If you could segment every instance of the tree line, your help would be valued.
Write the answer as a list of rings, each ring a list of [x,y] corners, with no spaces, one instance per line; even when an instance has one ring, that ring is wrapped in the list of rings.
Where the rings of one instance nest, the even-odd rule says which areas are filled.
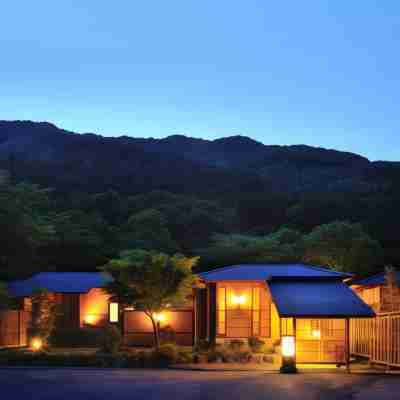
[[[27,277],[38,271],[93,271],[119,257],[122,251],[137,249],[157,252],[169,255],[184,254],[190,257],[201,256],[196,269],[203,270],[218,266],[242,262],[305,262],[363,274],[373,272],[387,261],[387,250],[365,222],[343,217],[333,209],[329,211],[326,218],[319,218],[315,214],[322,214],[323,207],[304,212],[309,205],[306,201],[291,202],[277,195],[243,194],[234,199],[202,199],[194,196],[158,191],[129,196],[125,196],[113,191],[95,194],[79,193],[59,193],[33,184],[8,182],[0,185],[0,281]]]

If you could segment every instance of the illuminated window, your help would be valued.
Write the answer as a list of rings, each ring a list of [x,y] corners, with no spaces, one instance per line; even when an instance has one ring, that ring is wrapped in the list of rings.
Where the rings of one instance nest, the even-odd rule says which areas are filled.
[[[119,304],[114,302],[109,304],[109,322],[113,323],[117,323],[119,320]]]
[[[218,306],[217,315],[218,321],[217,330],[217,334],[220,335],[225,335],[226,333],[226,288],[222,287],[219,287],[217,293],[217,308]]]
[[[255,337],[260,335],[260,288],[255,286],[252,290],[253,301],[252,308],[252,333]]]

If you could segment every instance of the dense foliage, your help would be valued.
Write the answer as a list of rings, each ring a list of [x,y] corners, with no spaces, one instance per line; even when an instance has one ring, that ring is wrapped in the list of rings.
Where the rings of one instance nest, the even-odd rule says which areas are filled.
[[[112,260],[104,267],[104,271],[108,273],[113,277],[113,281],[106,286],[106,291],[120,304],[142,310],[152,323],[155,347],[159,347],[160,343],[159,332],[160,328],[156,316],[168,309],[184,305],[191,294],[195,278],[191,271],[196,262],[197,258],[189,258],[179,255],[169,256],[165,254],[142,250],[123,251],[119,258]]]
[[[90,271],[101,267],[127,249],[152,250],[172,255],[179,251],[189,256],[201,255],[197,268],[203,269],[241,261],[282,261],[298,260],[327,265],[337,269],[366,273],[387,264],[400,265],[400,238],[397,231],[400,221],[400,164],[393,162],[372,162],[355,154],[304,146],[268,146],[240,136],[209,141],[178,136],[157,140],[124,137],[106,138],[96,135],[80,135],[62,130],[51,124],[25,121],[0,121],[0,281],[26,277],[39,270],[72,271]]]

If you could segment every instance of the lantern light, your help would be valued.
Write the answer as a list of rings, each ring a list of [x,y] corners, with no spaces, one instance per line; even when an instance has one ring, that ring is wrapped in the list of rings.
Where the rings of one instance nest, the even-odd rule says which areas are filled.
[[[31,342],[31,347],[34,351],[38,351],[42,349],[43,345],[43,341],[39,338],[33,338]]]
[[[295,373],[297,372],[295,356],[296,351],[295,340],[295,336],[282,336],[281,340],[282,364],[280,371],[283,373]]]
[[[113,302],[109,304],[109,322],[114,323],[120,322],[119,321],[119,303]]]
[[[89,325],[91,325],[95,323],[96,321],[96,316],[93,314],[87,314],[84,318],[84,322]]]
[[[153,317],[156,321],[160,323],[165,321],[166,318],[164,313],[155,313],[154,312]]]
[[[232,303],[235,305],[244,305],[246,302],[246,296],[244,295],[238,295],[240,296],[233,295],[232,298]]]
[[[320,330],[313,330],[312,332],[312,336],[317,339],[320,339],[321,335],[321,334]]]
[[[283,336],[282,339],[282,356],[285,357],[294,357],[295,355],[295,340],[294,336]]]

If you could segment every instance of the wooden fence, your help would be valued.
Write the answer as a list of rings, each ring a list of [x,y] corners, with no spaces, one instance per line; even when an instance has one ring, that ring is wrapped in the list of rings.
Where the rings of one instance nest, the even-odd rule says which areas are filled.
[[[25,311],[20,311],[9,310],[5,311],[0,311],[0,347],[27,346],[28,344],[28,338],[27,331],[29,326],[30,320],[30,313]]]
[[[352,319],[350,322],[350,354],[368,357],[371,362],[383,364],[390,366],[400,367],[400,312],[395,312],[391,313],[379,314],[374,318],[366,319]]]

